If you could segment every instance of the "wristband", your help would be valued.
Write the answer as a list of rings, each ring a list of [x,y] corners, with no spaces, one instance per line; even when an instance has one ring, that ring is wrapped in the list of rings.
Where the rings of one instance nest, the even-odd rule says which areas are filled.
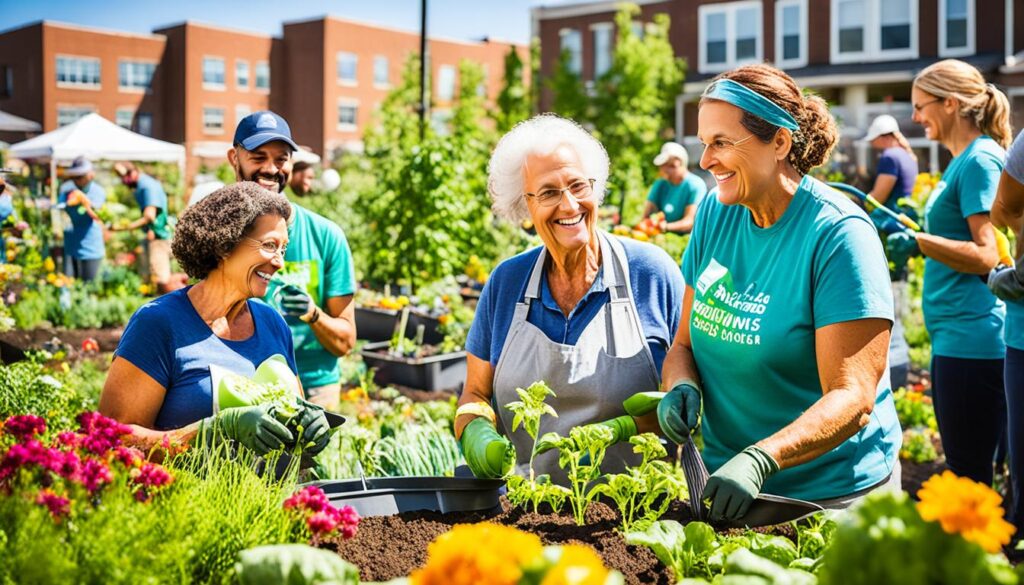
[[[496,424],[496,416],[494,411],[490,405],[481,401],[460,405],[455,413],[455,417],[457,418],[462,415],[474,415],[488,419],[492,424]]]

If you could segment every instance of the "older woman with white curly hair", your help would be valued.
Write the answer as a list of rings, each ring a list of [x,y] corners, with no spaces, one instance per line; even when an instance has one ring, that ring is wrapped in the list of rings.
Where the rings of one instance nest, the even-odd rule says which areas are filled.
[[[540,433],[556,431],[564,435],[575,426],[600,423],[611,429],[618,444],[639,432],[658,429],[655,415],[633,417],[626,413],[622,402],[636,393],[659,390],[661,365],[679,324],[684,285],[679,268],[661,248],[631,240],[621,240],[596,229],[597,210],[604,196],[609,170],[609,157],[601,144],[576,123],[553,115],[541,115],[519,124],[500,140],[489,163],[489,186],[496,215],[514,222],[530,218],[544,244],[504,261],[493,272],[482,294],[467,342],[468,374],[456,419],[456,431],[469,466],[477,477],[499,477],[509,472],[514,461],[522,468],[529,462],[534,443],[522,427],[512,431],[512,413],[503,406],[520,398],[515,391],[543,379],[557,394],[547,400],[558,412],[558,417],[543,417]],[[613,445],[606,454],[603,470],[618,472],[636,459],[628,443]],[[543,452],[534,459],[534,470],[558,483],[566,482],[555,452]]]

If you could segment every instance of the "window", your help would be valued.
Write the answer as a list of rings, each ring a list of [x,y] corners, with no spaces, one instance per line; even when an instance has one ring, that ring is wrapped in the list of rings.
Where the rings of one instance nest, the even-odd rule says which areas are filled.
[[[95,111],[95,108],[91,106],[58,106],[57,113],[57,121],[58,127],[66,126]]]
[[[156,63],[121,60],[119,63],[119,88],[123,90],[135,90],[148,91],[151,87],[152,78],[156,67]]]
[[[455,93],[456,71],[455,67],[450,65],[440,65],[438,71],[437,92],[437,98],[442,101],[451,101],[454,97]]]
[[[117,108],[115,116],[115,123],[119,126],[129,129],[132,128],[135,112],[134,108]]]
[[[270,87],[270,67],[268,62],[257,62],[255,65],[255,85],[256,89],[264,91],[269,91]]]
[[[134,131],[145,136],[153,136],[152,125],[153,118],[151,113],[137,112],[135,118],[135,124]]]
[[[0,98],[8,98],[13,97],[14,87],[14,74],[13,67],[9,65],[0,65]]]
[[[57,56],[57,82],[59,86],[64,86],[99,89],[101,68],[99,58]]]
[[[611,67],[613,55],[613,48],[612,36],[613,28],[611,23],[600,23],[591,25],[594,50],[594,78],[598,78],[608,71]]]
[[[357,75],[358,57],[356,54],[347,52],[339,52],[337,55],[337,75],[338,83],[344,85],[357,85]]]
[[[975,53],[975,27],[974,22],[975,0],[939,0],[939,55],[944,57],[969,55]]]
[[[776,3],[776,63],[783,67],[799,67],[807,64],[807,15],[806,0],[782,0]]]
[[[387,87],[390,85],[389,76],[389,57],[377,55],[374,59],[373,63],[374,85],[380,87]]]
[[[645,34],[645,24],[640,21],[631,21],[631,29],[634,35],[639,39],[643,39]]]
[[[225,63],[223,58],[217,57],[204,57],[202,63],[203,89],[223,90],[225,82]]]
[[[224,108],[218,107],[203,107],[203,123],[204,133],[209,134],[222,134],[224,130]]]
[[[450,123],[453,116],[452,112],[449,110],[432,110],[430,114],[430,124],[435,133],[439,136],[450,136],[452,132],[451,125]]]
[[[235,108],[235,121],[236,125],[244,118],[252,113],[249,104],[238,104]]]
[[[338,103],[338,114],[337,129],[343,131],[356,131],[358,127],[357,125],[358,101],[343,99]]]
[[[568,67],[569,71],[578,75],[581,73],[582,65],[582,40],[580,31],[573,29],[562,29],[560,32],[560,51],[569,53]]]
[[[248,60],[235,60],[235,66],[236,86],[240,89],[247,90],[249,86],[250,69]]]
[[[713,72],[722,71],[745,63],[761,61],[763,49],[761,1],[743,1],[726,3],[706,4],[698,8],[700,23],[698,28],[699,40],[699,72]]]
[[[832,0],[831,25],[831,62],[846,63],[918,58],[918,0]]]

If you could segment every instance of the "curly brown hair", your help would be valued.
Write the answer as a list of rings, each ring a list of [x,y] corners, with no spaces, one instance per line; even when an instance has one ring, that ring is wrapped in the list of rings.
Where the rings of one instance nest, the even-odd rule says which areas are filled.
[[[751,64],[720,74],[715,79],[730,79],[741,84],[769,99],[792,115],[800,128],[793,133],[792,144],[788,159],[799,174],[803,175],[827,161],[839,137],[839,131],[826,103],[820,96],[810,93],[804,93],[790,76],[777,68],[763,64]],[[770,143],[780,128],[744,110],[741,122],[744,127],[764,143]]]
[[[180,216],[172,242],[172,253],[188,276],[195,279],[204,279],[234,250],[245,236],[250,233],[256,221],[264,215],[274,214],[288,221],[292,211],[291,206],[283,195],[266,190],[254,182],[244,181],[223,187],[185,210]]]

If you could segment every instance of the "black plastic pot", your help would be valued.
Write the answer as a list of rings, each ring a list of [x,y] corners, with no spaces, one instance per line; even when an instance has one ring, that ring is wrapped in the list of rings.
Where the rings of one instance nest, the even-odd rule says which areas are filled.
[[[434,345],[441,343],[444,339],[444,335],[439,330],[440,323],[439,319],[414,311],[410,311],[406,332],[406,337],[415,338],[418,326],[422,324],[424,327],[423,343]]]
[[[388,354],[388,341],[367,344],[359,351],[368,368],[376,368],[375,381],[380,385],[395,384],[428,391],[434,391],[459,388],[464,384],[467,375],[466,352],[462,351],[419,358],[409,358]]]
[[[362,517],[391,515],[409,511],[430,510],[445,513],[451,512],[494,511],[500,509],[499,497],[504,481],[456,477],[390,477],[316,482],[310,485],[319,485],[334,506],[349,505]]]
[[[357,337],[371,342],[390,341],[401,313],[395,310],[382,309],[356,306],[355,311],[355,321]]]

